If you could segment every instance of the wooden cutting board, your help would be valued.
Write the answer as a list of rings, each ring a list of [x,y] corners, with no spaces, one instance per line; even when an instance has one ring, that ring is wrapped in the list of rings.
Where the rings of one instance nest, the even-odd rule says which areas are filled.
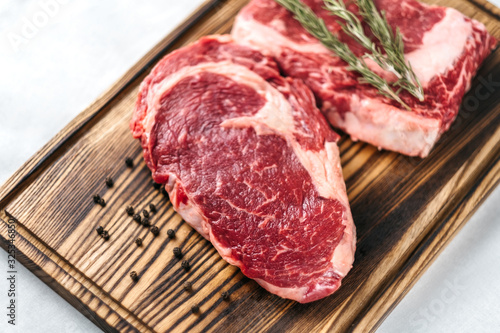
[[[377,149],[365,143],[354,143],[344,135],[340,143],[343,170],[358,236],[355,265],[339,291],[323,300],[303,305],[270,294],[222,260],[213,247],[192,229],[175,213],[166,197],[152,186],[150,173],[142,160],[140,143],[132,139],[128,126],[140,82],[158,60],[170,51],[208,34],[226,33],[230,30],[234,16],[247,1],[243,0],[208,1],[180,27],[162,41],[101,97],[75,119],[17,172],[0,190],[0,232],[3,248],[7,246],[9,220],[15,221],[17,259],[105,331],[141,332],[192,331],[240,332],[247,331],[294,332],[339,331],[349,330],[363,332],[375,329],[408,291],[423,272],[500,181],[500,51],[494,52],[486,61],[475,80],[457,120],[426,159],[411,158]],[[500,37],[500,11],[485,1],[469,1],[433,0],[435,4],[453,7],[485,24],[493,36]],[[140,210],[153,202],[159,211],[151,217],[152,223],[160,228],[160,235],[156,238],[145,228],[135,223],[125,212],[125,206],[131,205]],[[180,247],[192,267],[186,273],[172,253],[173,247]],[[94,231],[99,225],[110,231],[110,240],[106,242]],[[93,194],[101,194],[108,203],[104,208],[93,204]],[[123,160],[130,155],[134,160],[134,169],[127,168]],[[107,188],[104,181],[108,175],[116,181],[114,187]],[[187,292],[181,287],[186,280],[193,283],[193,291]],[[166,229],[175,229],[177,237],[172,240],[167,237]],[[129,278],[130,271],[137,271],[140,277],[136,283]],[[200,305],[200,314],[194,315],[190,310],[194,303]],[[220,296],[223,291],[230,292],[230,301],[224,301]],[[140,249],[133,241],[139,236],[145,240]]]

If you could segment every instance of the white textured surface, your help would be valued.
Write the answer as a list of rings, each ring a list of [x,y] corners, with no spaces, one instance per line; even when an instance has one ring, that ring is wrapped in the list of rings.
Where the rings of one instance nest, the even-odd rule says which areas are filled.
[[[45,25],[15,52],[7,36],[9,32],[20,34],[25,18],[30,20],[41,11],[40,3],[47,3],[55,0],[0,0],[0,7],[0,180],[1,184],[45,143],[116,80],[158,41],[203,1],[151,0],[138,2],[133,0],[83,1],[60,0],[61,6]],[[380,328],[379,332],[500,332],[500,318],[498,307],[500,300],[500,289],[497,276],[500,276],[500,212],[499,208],[500,189],[497,189]],[[0,310],[0,332],[99,332],[94,325],[25,268],[18,265],[17,326],[13,327],[7,324],[6,314],[7,298],[6,268],[7,254],[0,249]],[[500,7],[500,0],[492,1]],[[424,319],[432,311],[430,319]]]

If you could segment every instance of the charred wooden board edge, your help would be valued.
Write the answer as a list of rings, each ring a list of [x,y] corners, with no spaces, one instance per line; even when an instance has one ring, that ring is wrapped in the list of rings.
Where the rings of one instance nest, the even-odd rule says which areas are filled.
[[[442,223],[438,223],[424,238],[412,253],[395,276],[388,280],[364,311],[356,318],[350,330],[354,332],[375,332],[378,328],[396,307],[439,255],[465,225],[484,202],[500,183],[500,150],[494,159],[474,183],[472,187],[454,207],[445,216]],[[395,291],[402,284],[402,292]],[[372,320],[366,317],[367,313],[371,313]],[[466,208],[472,203],[473,209]],[[467,213],[461,217],[460,212]],[[385,299],[390,298],[390,303]]]
[[[132,312],[122,306],[119,301],[114,298],[81,271],[70,263],[67,259],[63,257],[42,240],[39,236],[26,227],[6,210],[0,211],[0,246],[7,251],[8,243],[8,224],[6,220],[12,219],[17,222],[15,242],[21,243],[21,247],[16,245],[16,256],[20,255],[20,262],[36,275],[71,304],[80,312],[86,316],[88,311],[92,312],[90,320],[97,324],[102,322],[95,322],[92,314],[99,310],[98,307],[93,310],[90,309],[90,304],[93,299],[97,299],[109,309],[108,313],[113,313],[120,318],[120,327],[128,323],[131,329],[137,328],[124,318],[133,318],[135,323],[142,327],[142,332],[150,329],[145,323]],[[81,286],[80,291],[84,294],[91,295],[91,300],[86,304],[79,298],[83,298],[82,293],[77,297],[69,291],[75,283]],[[43,267],[55,267],[60,274],[56,274],[58,280],[49,272],[45,271]],[[114,327],[108,325],[111,331],[115,332]],[[80,302],[74,303],[74,296]],[[122,317],[118,312],[126,313]],[[60,292],[55,288],[61,288]],[[121,311],[117,310],[120,307]],[[102,320],[107,319],[103,317]]]
[[[84,283],[89,281],[84,274],[72,267],[73,272],[69,272],[61,263],[71,266],[64,259],[37,240],[29,230],[25,229],[16,220],[16,234],[14,243],[15,247],[16,260],[28,269],[53,290],[101,329],[107,332],[118,332],[122,331],[133,332],[139,332],[138,327],[143,332],[152,332],[150,328],[128,310],[121,307],[119,303],[113,300],[97,286],[91,287]],[[0,246],[7,252],[8,244],[7,233],[8,223],[4,220],[5,216],[0,216]],[[47,266],[53,268],[56,274],[46,271]],[[124,315],[120,315],[116,308],[121,308]],[[83,282],[75,276],[75,272],[84,280]],[[75,289],[78,285],[78,293],[70,292]],[[99,313],[107,312],[107,315],[100,315]],[[20,227],[23,233],[19,233]],[[96,289],[98,294],[92,290]]]
[[[0,209],[4,209],[5,204],[10,198],[23,189],[25,184],[30,182],[33,178],[47,167],[52,159],[64,151],[64,147],[85,127],[90,123],[99,115],[118,97],[125,91],[142,75],[163,56],[165,52],[175,44],[184,34],[201,20],[221,2],[225,0],[207,0],[196,10],[181,24],[161,41],[129,70],[95,101],[75,118],[45,145],[33,156],[0,187]]]
[[[486,12],[494,17],[498,20],[500,20],[500,8],[497,7],[488,1],[486,0],[466,0],[473,4],[480,9]]]
[[[101,329],[107,332],[117,332],[119,331],[106,323],[105,319],[99,316],[90,308],[90,304],[85,303],[82,299],[69,292],[50,274],[46,272],[40,264],[49,262],[60,270],[66,273],[61,266],[56,263],[53,259],[48,257],[44,252],[34,246],[30,241],[23,237],[16,231],[15,245],[16,247],[16,261],[24,266],[28,269],[53,290]],[[0,216],[0,247],[7,251],[8,245],[8,241],[4,235],[7,231],[8,227],[8,223],[3,220]],[[71,282],[78,282],[67,273],[63,276],[66,278],[70,277]],[[28,254],[27,251],[20,251],[20,246],[25,250],[29,247],[33,254]],[[86,287],[84,293],[91,293]],[[135,328],[129,324],[131,329]],[[38,255],[41,259],[37,260]]]

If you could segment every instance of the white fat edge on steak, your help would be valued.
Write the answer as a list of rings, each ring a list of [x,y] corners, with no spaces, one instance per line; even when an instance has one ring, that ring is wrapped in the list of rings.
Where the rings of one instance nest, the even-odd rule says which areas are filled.
[[[266,99],[266,104],[254,117],[243,117],[227,120],[221,125],[225,127],[244,126],[252,126],[259,135],[277,134],[288,139],[291,146],[304,167],[308,171],[315,186],[322,197],[339,200],[344,206],[345,212],[343,223],[345,227],[343,239],[336,248],[331,260],[336,274],[343,278],[352,266],[354,260],[355,244],[355,231],[342,176],[340,172],[340,160],[336,143],[325,143],[325,149],[315,153],[303,149],[293,137],[294,129],[291,106],[282,94],[261,77],[246,67],[229,62],[218,62],[216,63],[204,63],[194,66],[185,67],[166,78],[149,91],[147,101],[149,111],[143,121],[144,134],[149,145],[149,135],[154,125],[155,115],[160,106],[161,96],[167,91],[175,86],[179,81],[188,76],[195,76],[203,72],[208,72],[223,75],[254,89]],[[214,246],[225,260],[234,265],[239,264],[231,259],[231,250],[220,245],[211,234],[210,226],[206,219],[189,197],[187,203],[176,202],[176,191],[180,185],[175,175],[170,174],[167,188],[174,206],[184,220],[194,227],[199,233],[212,242]],[[281,295],[278,291],[279,287],[270,291]]]
[[[472,36],[472,27],[471,23],[466,21],[464,15],[452,8],[447,8],[443,19],[437,23],[428,31],[424,34],[421,47],[405,55],[406,60],[410,62],[415,73],[424,87],[437,75],[446,73],[450,69],[452,69],[455,62],[463,53],[468,39]]]
[[[353,141],[361,140],[379,146],[379,150],[383,147],[390,147],[394,150],[410,156],[419,156],[423,158],[427,156],[440,135],[441,121],[437,119],[422,117],[415,113],[404,111],[394,106],[383,103],[378,99],[365,97],[361,100],[358,95],[353,95],[350,101],[350,111],[339,114],[334,107],[327,102],[323,106],[324,112],[329,120],[333,125],[350,133],[357,133],[350,135]]]
[[[278,287],[265,281],[261,279],[254,279],[257,283],[267,290],[273,293],[277,294],[281,297],[298,301],[304,300],[307,294],[308,286],[300,287],[293,287],[289,288],[283,287]]]
[[[172,204],[181,217],[187,222],[199,233],[208,240],[210,240],[210,227],[206,219],[200,210],[197,206],[193,204],[192,200],[188,198],[187,203],[179,202],[177,200],[177,192],[182,186],[178,180],[176,174],[168,173],[168,182],[165,184],[165,188],[169,194],[170,200]],[[187,192],[184,189],[181,190],[185,193]]]
[[[365,98],[361,100],[357,97],[351,99],[350,110],[341,117],[333,107],[327,103],[322,107],[331,123],[348,132],[357,134],[357,136],[351,136],[354,140],[358,139],[373,144],[387,147],[407,155],[414,156],[426,157],[441,135],[442,129],[442,123],[437,119],[422,117],[416,114],[382,103],[377,98]],[[434,76],[443,74],[452,69],[455,62],[473,41],[471,37],[473,32],[471,23],[467,22],[462,13],[447,7],[445,17],[423,36],[423,45],[418,49],[404,56],[410,61],[424,88]],[[468,82],[473,74],[465,69],[465,64],[461,69],[458,80],[457,87],[461,87],[464,81]]]
[[[240,44],[255,48],[262,52],[266,50],[269,55],[279,55],[283,47],[286,47],[301,53],[321,53],[328,54],[332,53],[319,42],[307,43],[297,43],[286,36],[281,34],[270,26],[284,24],[281,20],[277,19],[273,20],[269,26],[261,23],[251,18],[247,18],[240,13],[235,20],[231,34],[235,40]]]
[[[423,43],[419,48],[405,55],[405,59],[410,62],[414,71],[424,88],[433,77],[447,72],[463,52],[466,44],[472,33],[472,25],[465,20],[465,16],[453,8],[446,8],[446,16],[423,35]],[[255,48],[271,56],[279,56],[283,48],[288,48],[300,53],[332,54],[332,52],[327,49],[319,42],[297,43],[273,28],[273,26],[278,27],[284,23],[278,19],[271,22],[269,26],[259,22],[244,12],[237,16],[231,33],[235,41],[243,45]],[[379,66],[367,58],[366,62],[371,69],[378,73],[382,74]],[[388,72],[383,77],[393,77]]]

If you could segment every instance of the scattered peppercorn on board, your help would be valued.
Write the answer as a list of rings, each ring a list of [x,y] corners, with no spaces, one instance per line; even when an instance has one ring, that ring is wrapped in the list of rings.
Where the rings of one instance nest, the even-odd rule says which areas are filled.
[[[150,173],[142,160],[140,143],[132,139],[128,126],[140,82],[156,62],[167,53],[204,35],[229,32],[235,15],[247,0],[208,1],[181,26],[163,40],[101,97],[67,126],[0,188],[0,227],[1,245],[7,249],[9,220],[15,222],[17,259],[105,331],[137,332],[200,331],[235,332],[254,331],[289,332],[350,330],[360,332],[374,330],[500,181],[500,51],[496,50],[485,62],[465,100],[472,104],[464,106],[455,123],[425,160],[415,159],[384,151],[364,143],[354,143],[344,135],[340,143],[343,170],[358,236],[355,266],[344,280],[341,289],[330,297],[305,305],[282,299],[267,292],[221,259],[213,247],[184,222],[173,210],[167,196],[152,183]],[[494,36],[500,38],[500,11],[483,0],[466,1],[432,0],[435,4],[453,7],[484,23]],[[149,226],[145,226],[143,209],[147,211]],[[134,214],[140,214],[141,224],[133,218]]]

